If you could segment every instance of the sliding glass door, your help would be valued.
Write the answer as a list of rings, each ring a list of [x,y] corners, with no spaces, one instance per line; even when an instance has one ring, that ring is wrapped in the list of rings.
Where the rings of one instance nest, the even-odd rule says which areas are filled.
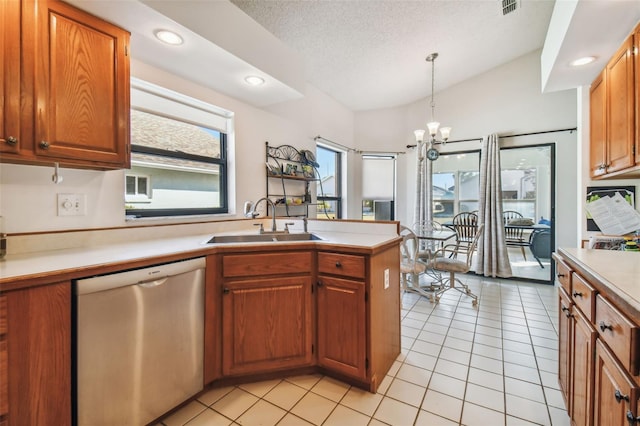
[[[516,242],[508,245],[509,257],[514,277],[531,279],[537,281],[552,282],[551,254],[553,250],[554,233],[552,228],[554,199],[554,144],[508,148],[501,149],[501,170],[503,201],[503,211],[513,212],[505,222],[510,236],[514,235],[520,239],[521,243]]]
[[[553,228],[554,208],[554,170],[555,164],[553,143],[533,146],[501,148],[501,171],[503,202],[503,209],[516,218],[505,218],[505,226],[509,228],[509,233],[518,236],[509,246],[508,251],[514,278],[552,283],[552,266],[550,257],[553,250],[554,232]],[[457,213],[477,211],[479,206],[479,175],[480,151],[441,154],[433,164],[433,218],[444,225],[450,222]]]

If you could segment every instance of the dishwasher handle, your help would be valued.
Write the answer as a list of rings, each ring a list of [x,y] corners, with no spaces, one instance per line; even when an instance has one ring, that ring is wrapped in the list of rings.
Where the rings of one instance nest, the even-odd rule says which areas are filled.
[[[157,287],[164,284],[170,276],[165,276],[165,277],[147,280],[138,282],[137,284],[139,287],[146,288],[152,288]]]

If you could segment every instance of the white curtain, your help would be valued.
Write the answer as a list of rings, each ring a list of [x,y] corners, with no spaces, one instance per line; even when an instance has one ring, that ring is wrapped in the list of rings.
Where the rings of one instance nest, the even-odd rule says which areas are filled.
[[[481,155],[480,174],[480,194],[478,220],[485,225],[483,234],[478,245],[478,257],[476,263],[476,273],[489,277],[510,277],[512,273],[506,245],[503,219],[500,158],[499,139],[497,134],[491,134],[483,140]]]
[[[425,222],[429,222],[433,220],[432,201],[433,201],[432,180],[432,170],[433,168],[432,161],[428,159],[425,154],[427,148],[428,142],[418,142],[416,149],[416,191],[415,198],[414,223]]]

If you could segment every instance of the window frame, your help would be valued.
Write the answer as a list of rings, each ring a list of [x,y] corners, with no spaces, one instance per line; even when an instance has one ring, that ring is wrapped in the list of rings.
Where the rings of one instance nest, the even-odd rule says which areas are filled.
[[[148,175],[133,173],[125,173],[125,202],[143,202],[149,200],[150,202],[152,198],[151,189],[151,177]],[[127,192],[127,178],[135,178],[135,193],[131,194]],[[147,190],[143,193],[139,192],[139,182],[141,178],[146,179],[146,188]]]
[[[333,196],[316,195],[317,203],[316,218],[326,218],[324,211],[325,210],[319,206],[325,202],[336,202],[336,219],[342,219],[342,204],[343,200],[342,193],[342,156],[343,152],[325,145],[317,144],[316,147],[316,158],[318,158],[317,151],[319,148],[334,153],[335,169],[335,176],[336,187],[335,189],[337,195]],[[317,189],[321,189],[321,184],[320,180],[322,177],[320,175]]]
[[[125,216],[129,218],[166,217],[229,214],[230,210],[230,191],[229,184],[231,167],[229,163],[230,154],[229,133],[233,131],[233,113],[196,99],[144,81],[132,78],[131,86],[139,95],[139,101],[137,105],[132,98],[131,109],[155,115],[161,117],[207,128],[219,132],[220,152],[220,158],[216,158],[182,152],[131,144],[131,154],[136,153],[155,155],[170,158],[196,161],[216,165],[219,171],[219,207],[193,208],[129,209],[125,208]],[[184,110],[192,110],[203,116],[217,116],[216,123],[207,124],[204,120],[190,120],[184,114]],[[176,114],[166,113],[167,105],[174,106],[182,112]],[[127,204],[126,183],[125,177],[125,205]],[[148,176],[149,187],[147,191],[152,192],[150,184],[151,180]],[[132,159],[132,166],[136,165]],[[149,194],[149,200],[153,199]],[[155,103],[159,106],[154,108]]]

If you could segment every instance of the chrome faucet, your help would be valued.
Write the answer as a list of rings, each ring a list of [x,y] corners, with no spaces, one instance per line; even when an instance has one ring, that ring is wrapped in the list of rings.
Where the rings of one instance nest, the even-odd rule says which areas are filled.
[[[275,233],[277,230],[276,225],[275,206],[274,202],[270,199],[265,197],[259,199],[256,203],[252,205],[249,201],[245,203],[245,216],[255,218],[258,216],[256,209],[258,205],[261,201],[265,201],[269,205],[271,206],[272,210],[272,225],[271,232]],[[265,232],[261,226],[260,233]],[[268,214],[268,207],[267,209],[267,216]]]

